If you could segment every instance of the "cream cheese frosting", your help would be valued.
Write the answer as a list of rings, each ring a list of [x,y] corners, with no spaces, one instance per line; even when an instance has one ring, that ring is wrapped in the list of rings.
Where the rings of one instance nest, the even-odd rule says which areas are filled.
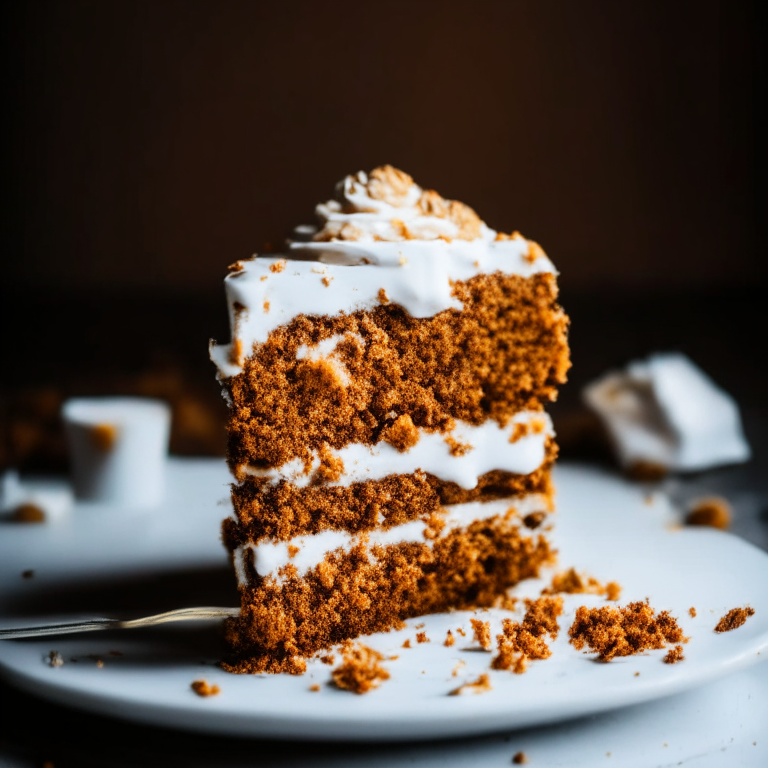
[[[301,314],[326,316],[371,309],[382,302],[400,304],[412,317],[425,318],[451,308],[462,310],[463,304],[454,296],[452,282],[469,280],[479,274],[498,273],[528,277],[541,273],[556,273],[555,267],[538,245],[517,234],[501,236],[484,224],[470,208],[415,185],[405,173],[392,180],[390,171],[375,176],[376,170],[369,176],[361,172],[345,179],[338,185],[337,198],[317,206],[320,227],[298,227],[284,256],[257,257],[237,263],[235,270],[225,280],[232,338],[230,344],[211,343],[210,354],[221,379],[239,374],[255,345],[265,342],[271,332]]]
[[[448,435],[419,429],[419,441],[406,451],[401,451],[384,441],[371,445],[355,443],[347,445],[340,449],[328,449],[334,459],[342,460],[344,469],[335,484],[346,486],[356,482],[376,480],[395,474],[422,472],[431,474],[442,480],[456,483],[465,490],[475,488],[481,475],[494,470],[500,470],[524,475],[539,469],[546,456],[546,439],[553,434],[551,418],[544,412],[519,412],[503,427],[490,419],[477,426],[460,421]],[[299,487],[305,487],[312,483],[321,464],[320,457],[316,455],[308,468],[301,459],[296,458],[279,467],[266,469],[247,466],[240,468],[243,474],[267,478],[273,485],[283,479]],[[464,446],[463,450],[455,451],[455,444]]]
[[[353,534],[344,531],[328,530],[315,534],[298,536],[288,541],[266,540],[257,544],[247,543],[238,547],[233,555],[239,583],[244,586],[248,582],[245,555],[251,556],[254,567],[259,576],[277,576],[279,570],[290,563],[295,567],[300,575],[319,564],[329,552],[337,550],[348,552],[357,545],[364,544],[368,548],[370,557],[374,547],[410,542],[420,542],[432,547],[435,541],[458,529],[466,527],[474,522],[505,514],[510,511],[521,518],[534,512],[549,511],[549,499],[539,494],[529,494],[524,496],[483,502],[471,502],[445,506],[442,518],[445,524],[437,539],[426,537],[429,526],[423,520],[417,520],[387,529],[377,529],[361,534]]]

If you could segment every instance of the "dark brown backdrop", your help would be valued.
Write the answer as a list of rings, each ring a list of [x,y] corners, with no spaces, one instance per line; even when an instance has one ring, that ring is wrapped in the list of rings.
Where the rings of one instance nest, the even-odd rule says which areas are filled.
[[[313,207],[343,174],[389,161],[407,170],[424,185],[471,204],[494,228],[517,229],[541,242],[562,270],[565,289],[591,290],[613,285],[649,288],[753,283],[762,273],[756,251],[755,168],[759,128],[752,113],[756,94],[757,4],[700,0],[649,2],[584,1],[479,3],[159,2],[12,2],[7,32],[11,46],[13,203],[5,276],[10,284],[60,290],[135,289],[184,293],[217,291],[227,264],[281,238],[294,223],[311,220]]]

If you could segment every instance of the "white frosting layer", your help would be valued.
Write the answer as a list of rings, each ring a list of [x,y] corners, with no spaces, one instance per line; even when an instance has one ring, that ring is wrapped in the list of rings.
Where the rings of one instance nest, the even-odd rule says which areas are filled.
[[[375,445],[351,444],[337,450],[331,449],[331,453],[343,462],[344,470],[337,484],[347,486],[355,482],[381,479],[389,475],[423,471],[467,489],[475,488],[480,476],[493,470],[501,470],[519,474],[527,474],[537,469],[544,461],[546,437],[553,434],[551,419],[547,414],[540,412],[522,412],[515,415],[505,427],[500,427],[495,421],[489,420],[478,426],[459,421],[448,435],[420,430],[418,443],[405,452],[400,452],[390,444],[382,441]],[[243,471],[248,474],[268,478],[274,483],[285,480],[303,488],[311,483],[321,462],[316,455],[308,472],[300,459],[294,459],[278,468],[267,469],[244,467]],[[472,447],[462,455],[453,456],[445,437],[450,437],[462,444]],[[521,424],[528,426],[528,433],[513,442],[509,442]],[[533,424],[538,424],[538,431],[534,431]]]
[[[743,433],[738,408],[734,400],[682,354],[657,354],[644,361],[633,362],[625,371],[610,373],[585,388],[583,395],[586,402],[601,418],[611,438],[620,462],[626,467],[641,461],[662,465],[671,470],[690,471],[707,469],[718,465],[745,461],[750,458],[750,450]]]
[[[285,260],[278,257],[261,257],[242,263],[242,271],[226,276],[225,282],[233,340],[240,342],[241,359],[233,359],[230,344],[213,344],[210,355],[223,379],[241,372],[244,358],[250,356],[254,344],[265,342],[272,331],[300,314],[315,315],[333,315],[371,309],[379,304],[382,288],[389,302],[401,305],[414,317],[430,317],[449,308],[462,309],[463,305],[452,294],[452,281],[465,281],[479,274],[498,272],[528,277],[538,273],[555,273],[554,266],[544,254],[532,261],[528,258],[529,242],[522,238],[509,240],[375,242],[368,244],[358,242],[314,243],[296,244],[295,255],[309,255],[314,261]],[[274,272],[269,268],[282,261],[286,264],[282,271]]]
[[[260,576],[274,574],[289,563],[293,564],[301,575],[321,562],[328,553],[339,549],[347,552],[364,541],[369,550],[378,545],[382,546],[407,542],[422,542],[431,547],[435,541],[453,531],[467,526],[474,522],[504,514],[512,508],[520,518],[537,511],[549,511],[548,499],[538,494],[530,494],[523,497],[502,499],[486,502],[473,502],[446,506],[443,518],[446,524],[437,539],[426,538],[427,525],[421,519],[385,530],[379,529],[362,534],[328,530],[315,534],[295,537],[287,542],[267,540],[258,544],[247,543],[237,548],[234,557],[237,576],[241,585],[247,584],[247,573],[244,562],[247,548],[253,552],[253,560],[256,571]],[[299,551],[291,558],[289,554],[289,547],[297,547]]]

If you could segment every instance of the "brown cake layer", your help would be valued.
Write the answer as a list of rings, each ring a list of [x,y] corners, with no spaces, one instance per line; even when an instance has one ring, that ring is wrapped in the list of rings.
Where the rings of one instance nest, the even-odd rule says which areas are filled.
[[[270,484],[266,479],[249,476],[240,484],[233,484],[231,497],[238,524],[230,519],[225,520],[223,529],[225,541],[231,549],[246,540],[255,542],[268,537],[284,541],[298,535],[317,533],[326,529],[343,530],[355,533],[376,528],[388,528],[437,513],[443,505],[510,497],[510,506],[514,506],[514,497],[534,493],[552,498],[551,468],[558,452],[554,440],[548,439],[545,462],[531,474],[523,475],[496,470],[479,476],[476,488],[465,489],[456,484],[425,473],[416,473],[391,475],[380,480],[353,483],[348,486],[335,485],[298,487],[286,481]]]
[[[429,318],[413,318],[401,306],[385,303],[371,310],[333,316],[299,316],[272,332],[247,360],[241,373],[225,381],[232,402],[228,424],[230,465],[235,473],[241,464],[275,468],[297,457],[308,463],[314,453],[355,443],[373,444],[387,438],[396,419],[407,414],[415,427],[448,432],[457,418],[476,425],[492,418],[503,424],[520,410],[541,410],[543,402],[556,399],[556,385],[564,383],[570,363],[567,342],[567,318],[557,303],[556,276],[542,273],[528,278],[496,273],[453,284],[453,295],[463,302],[464,310],[449,309]],[[341,334],[357,334],[364,343],[351,336],[339,344],[335,353],[349,375],[346,384],[328,361],[296,360],[299,345],[314,346],[324,339]]]
[[[251,585],[241,588],[242,610],[240,616],[227,620],[225,633],[231,656],[223,666],[231,672],[302,672],[305,667],[303,658],[329,646],[365,634],[401,627],[403,619],[450,609],[492,605],[500,593],[525,578],[536,577],[542,565],[551,563],[555,556],[544,536],[524,536],[513,516],[506,515],[479,521],[437,539],[433,546],[415,542],[373,547],[373,558],[362,544],[347,553],[329,553],[319,565],[300,576],[290,565],[283,569],[284,583],[250,574]]]

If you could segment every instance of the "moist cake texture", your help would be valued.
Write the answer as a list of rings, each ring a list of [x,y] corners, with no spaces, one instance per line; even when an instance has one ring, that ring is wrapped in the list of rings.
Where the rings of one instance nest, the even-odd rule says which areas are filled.
[[[349,176],[337,185],[335,198],[317,207],[318,227],[298,226],[284,253],[234,263],[225,281],[232,333],[230,344],[210,344],[228,406],[228,462],[233,475],[233,516],[224,521],[223,536],[238,575],[242,604],[240,616],[227,621],[228,669],[237,672],[302,672],[308,656],[361,635],[400,626],[405,618],[457,608],[493,605],[517,581],[534,576],[555,557],[542,524],[554,507],[550,473],[558,452],[545,404],[553,400],[568,370],[567,318],[557,303],[556,271],[540,247],[517,233],[505,235],[488,228],[469,207],[420,187],[404,172],[387,166]]]

